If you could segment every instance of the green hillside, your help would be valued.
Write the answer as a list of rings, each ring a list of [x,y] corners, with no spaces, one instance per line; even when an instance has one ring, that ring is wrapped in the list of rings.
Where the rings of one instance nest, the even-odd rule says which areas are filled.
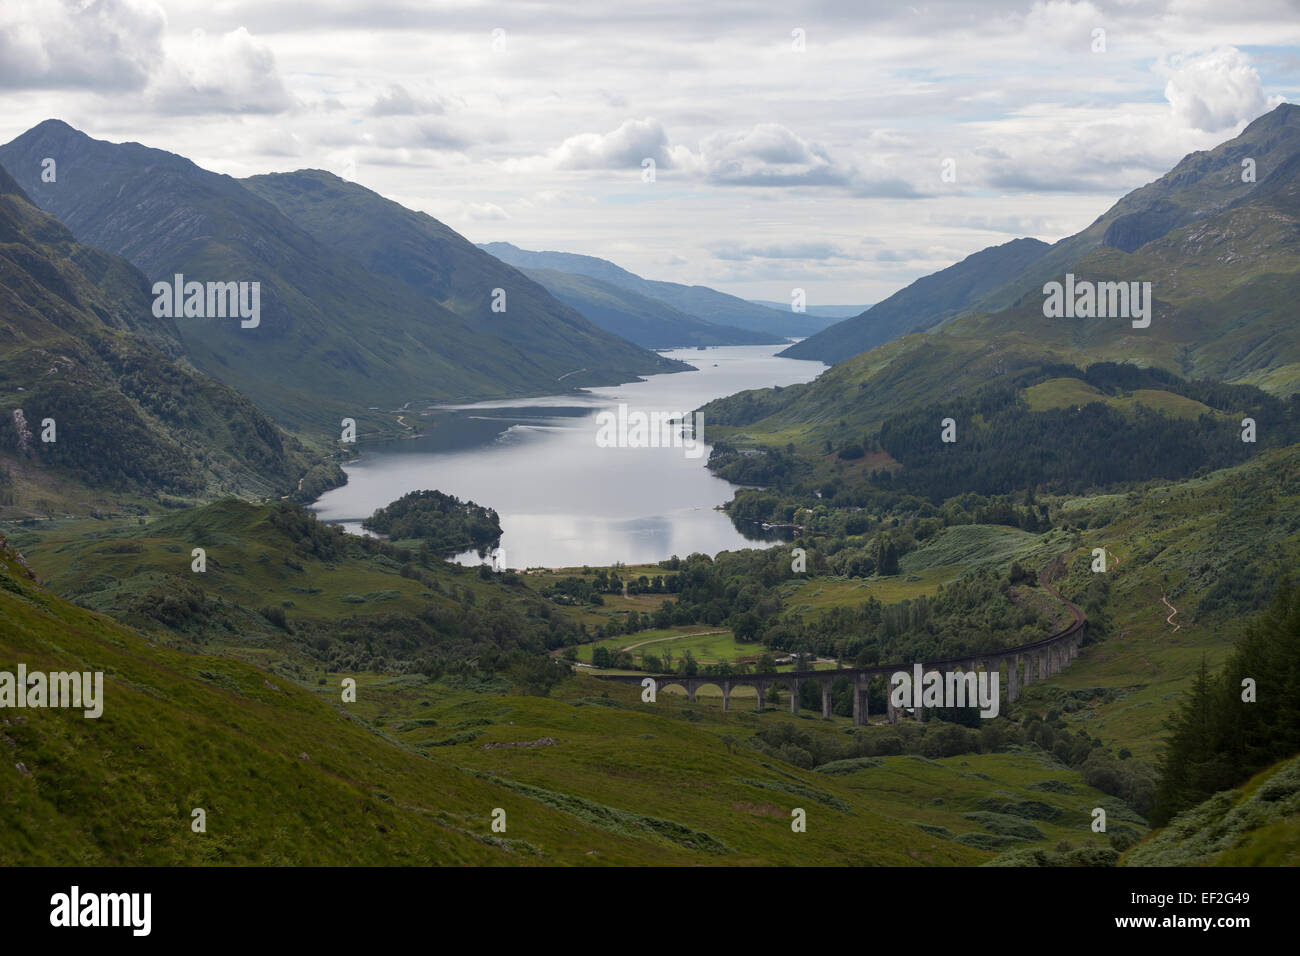
[[[1058,277],[1091,251],[1103,246],[1130,253],[1190,223],[1210,218],[1259,193],[1266,193],[1265,183],[1295,175],[1286,171],[1300,152],[1300,106],[1284,102],[1247,125],[1240,135],[1210,150],[1192,152],[1162,177],[1126,195],[1082,232],[1058,241],[1034,264],[970,306],[973,311],[996,312],[1011,306],[1024,295],[1036,296],[1044,282]],[[1254,161],[1254,179],[1244,176],[1243,162],[1246,158]]]
[[[563,374],[566,387],[609,383],[632,372],[668,371],[685,366],[631,348],[623,338],[606,334],[605,327],[567,306],[539,283],[506,266],[433,217],[404,207],[369,190],[321,170],[304,170],[292,173],[256,176],[240,181],[251,193],[270,203],[322,245],[437,304],[462,319],[471,331],[489,337],[475,344],[482,352],[477,361],[457,353],[458,365],[485,368],[501,366],[511,382],[532,374],[548,390],[556,390],[555,377]],[[504,313],[492,311],[493,290],[501,288],[506,296]]]
[[[171,320],[151,318],[148,280],[125,261],[79,243],[61,224],[32,205],[17,184],[0,168],[0,333],[7,339],[0,366],[0,511],[11,516],[155,506],[163,495],[173,500],[198,500],[231,493],[262,496],[291,494],[313,463],[300,443],[282,432],[239,393],[189,366],[183,357],[178,330]]]
[[[133,631],[61,600],[32,581],[14,553],[6,548],[0,567],[0,668],[103,670],[105,677],[104,715],[91,722],[76,712],[51,708],[9,719],[2,738],[9,748],[0,813],[6,864],[668,864],[969,864],[988,859],[1006,840],[1089,841],[1086,808],[1108,800],[1029,753],[997,755],[977,774],[966,759],[888,757],[853,768],[808,772],[739,742],[760,724],[798,729],[805,723],[787,715],[730,714],[682,703],[640,704],[637,691],[576,677],[552,698],[509,695],[509,683],[359,674],[356,704],[342,703],[338,672],[311,687],[176,638]],[[1043,822],[1021,827],[1021,837],[997,836],[1001,817],[987,806],[1018,803]],[[491,833],[492,812],[499,807],[508,814],[505,834]],[[807,833],[791,832],[791,810],[807,811]],[[191,831],[191,811],[206,810],[206,833]],[[989,773],[1000,793],[988,800]]]
[[[1126,854],[1122,864],[1129,866],[1300,866],[1300,756],[1283,762],[1258,775],[1242,787],[1220,792],[1202,804],[1182,814]]]

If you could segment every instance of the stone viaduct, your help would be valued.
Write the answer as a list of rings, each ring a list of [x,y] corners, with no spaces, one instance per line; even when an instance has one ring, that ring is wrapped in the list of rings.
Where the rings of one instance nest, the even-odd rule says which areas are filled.
[[[721,689],[724,711],[729,710],[731,693],[738,685],[756,688],[760,710],[766,691],[774,685],[789,689],[792,714],[798,711],[800,686],[807,681],[817,682],[821,687],[822,718],[831,719],[831,694],[834,683],[846,677],[854,681],[853,718],[855,726],[868,723],[867,692],[871,679],[903,671],[912,675],[915,661],[862,668],[735,675],[597,675],[600,679],[641,685],[647,676],[655,681],[656,691],[673,684],[682,687],[691,701],[695,700],[698,689],[708,684]],[[1038,642],[976,655],[920,661],[924,674],[933,671],[999,671],[999,694],[1004,687],[1007,704],[1014,703],[1019,697],[1021,688],[1058,673],[1078,656],[1086,628],[1086,620],[1081,610],[1062,596],[1046,582],[1046,569],[1040,577],[1040,584],[1069,607],[1073,620],[1066,628]],[[889,702],[887,716],[890,723],[898,719],[896,708]],[[917,713],[924,720],[924,710]]]

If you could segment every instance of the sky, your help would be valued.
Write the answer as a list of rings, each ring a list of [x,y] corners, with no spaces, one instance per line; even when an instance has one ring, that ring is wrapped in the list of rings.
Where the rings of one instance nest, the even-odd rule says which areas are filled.
[[[600,3],[355,0],[4,0],[0,5],[0,143],[49,118],[59,118],[99,139],[139,142],[181,154],[206,168],[238,177],[312,167],[328,170],[439,219],[472,240],[602,256],[648,278],[707,285],[744,297],[787,301],[802,288],[810,305],[872,303],[985,247],[1026,235],[1052,242],[1088,225],[1124,193],[1158,177],[1189,152],[1217,145],[1281,102],[1300,102],[1300,0],[1166,0],[892,3],[840,0],[766,5],[708,0]]]

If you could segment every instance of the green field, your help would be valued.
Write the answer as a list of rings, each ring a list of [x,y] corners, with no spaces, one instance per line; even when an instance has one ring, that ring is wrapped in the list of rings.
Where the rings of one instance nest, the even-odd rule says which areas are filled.
[[[1177,418],[1195,419],[1204,414],[1224,416],[1203,403],[1166,391],[1154,389],[1137,389],[1122,395],[1109,396],[1092,386],[1076,378],[1056,378],[1035,385],[1023,390],[1023,396],[1032,411],[1043,411],[1048,409],[1083,405],[1098,402],[1131,414],[1135,406],[1140,404]]]

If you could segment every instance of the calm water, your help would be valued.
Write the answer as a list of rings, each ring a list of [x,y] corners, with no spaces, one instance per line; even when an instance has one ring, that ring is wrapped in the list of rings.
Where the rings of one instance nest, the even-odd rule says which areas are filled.
[[[780,345],[677,350],[666,354],[692,364],[699,370],[653,376],[641,382],[591,390],[586,394],[440,408],[420,419],[424,437],[363,447],[359,459],[345,466],[349,483],[322,496],[313,507],[321,517],[359,533],[361,519],[413,489],[436,489],[498,510],[503,530],[502,547],[509,568],[556,567],[642,563],[695,552],[712,553],[771,544],[741,533],[717,507],[733,497],[735,486],[707,472],[709,421],[703,420],[704,453],[689,459],[682,447],[603,448],[597,446],[598,413],[626,403],[631,411],[688,413],[712,399],[747,389],[810,381],[826,367],[821,363],[775,357]],[[456,558],[465,563],[480,563],[480,557],[471,553]]]

